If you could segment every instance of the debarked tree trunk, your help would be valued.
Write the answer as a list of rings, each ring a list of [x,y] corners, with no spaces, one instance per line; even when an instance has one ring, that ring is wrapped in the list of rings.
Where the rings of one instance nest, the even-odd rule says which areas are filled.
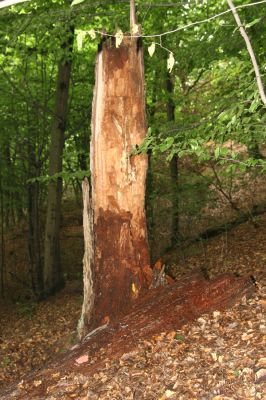
[[[147,158],[144,154],[132,156],[132,150],[143,141],[146,133],[144,86],[143,52],[139,40],[124,38],[123,43],[117,49],[112,41],[104,41],[98,54],[96,68],[96,79],[93,106],[91,149],[91,175],[92,193],[91,204],[93,212],[93,234],[94,252],[93,257],[94,281],[93,286],[94,304],[90,323],[90,327],[99,325],[126,311],[143,287],[147,284],[146,279],[150,264],[144,207]]]

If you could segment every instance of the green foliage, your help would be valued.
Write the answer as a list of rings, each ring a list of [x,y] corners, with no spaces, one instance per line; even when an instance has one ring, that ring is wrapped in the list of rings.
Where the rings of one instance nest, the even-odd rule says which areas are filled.
[[[64,171],[55,174],[51,176],[41,176],[34,178],[29,179],[28,178],[27,183],[36,183],[34,182],[46,183],[51,181],[55,181],[60,178],[61,179],[63,179],[65,183],[67,183],[74,179],[82,180],[86,177],[90,177],[90,171],[88,170],[80,170],[74,172]]]
[[[18,312],[21,316],[25,317],[30,320],[32,319],[36,311],[36,303],[28,302],[19,302],[21,303],[17,303],[18,308]]]
[[[112,1],[107,3],[78,0],[52,0],[34,0],[0,12],[0,64],[1,84],[0,114],[1,120],[0,145],[0,163],[5,209],[9,213],[11,209],[16,212],[27,209],[30,185],[39,185],[40,202],[44,202],[48,180],[62,178],[65,184],[80,184],[84,176],[88,176],[91,105],[93,93],[95,57],[102,30],[114,35],[120,29],[126,35],[129,30],[129,4]],[[165,1],[163,7],[157,7],[157,0],[151,0],[148,6],[137,0],[138,20],[142,27],[145,62],[146,97],[149,130],[145,141],[131,152],[129,156],[152,152],[155,157],[165,154],[169,162],[176,154],[180,158],[189,158],[202,164],[214,163],[228,175],[253,170],[257,173],[266,172],[266,161],[260,151],[266,144],[266,114],[259,97],[252,67],[245,45],[235,25],[232,15],[226,14],[204,23],[196,24],[227,9],[226,1],[186,2],[175,4],[171,1]],[[76,31],[72,56],[73,68],[71,81],[69,111],[62,173],[49,177],[47,164],[56,88],[57,68],[59,60],[70,57],[64,45],[71,33],[70,27]],[[252,42],[265,83],[266,33],[261,12],[263,6],[241,8],[241,13]],[[175,121],[167,121],[167,105],[171,101],[175,106]],[[173,82],[174,89],[172,93],[168,92],[166,82],[169,76]],[[167,61],[172,53],[171,63],[167,72]],[[162,34],[179,28],[176,33]],[[192,186],[198,184],[192,176]],[[227,145],[229,141],[235,145],[231,148]],[[239,151],[242,145],[246,152]]]
[[[175,340],[179,341],[184,342],[185,338],[183,337],[185,336],[179,333],[176,333],[176,335],[174,337]]]

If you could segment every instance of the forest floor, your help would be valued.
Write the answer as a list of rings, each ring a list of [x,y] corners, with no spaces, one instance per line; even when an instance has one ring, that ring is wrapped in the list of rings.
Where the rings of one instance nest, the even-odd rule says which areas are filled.
[[[173,252],[166,257],[171,274],[179,276],[197,268],[204,268],[211,277],[227,272],[235,272],[241,275],[252,275],[256,279],[257,287],[256,296],[249,300],[245,300],[230,310],[205,315],[175,331],[160,332],[155,336],[142,340],[135,337],[135,350],[116,358],[105,360],[105,365],[90,378],[83,373],[61,372],[55,377],[57,384],[46,387],[46,396],[27,398],[24,376],[32,370],[40,367],[56,356],[65,352],[72,347],[75,340],[75,330],[80,313],[82,298],[81,282],[75,281],[69,282],[62,292],[46,301],[39,304],[23,303],[14,304],[2,303],[0,310],[1,325],[0,338],[0,389],[15,381],[21,379],[12,395],[0,395],[0,399],[84,399],[139,399],[162,400],[166,399],[195,400],[265,399],[266,383],[266,213],[257,218],[256,227],[250,222],[242,224],[230,231],[209,240],[190,246],[181,253]],[[77,364],[89,362],[85,356],[76,360]],[[31,383],[36,387],[43,384],[39,379]],[[104,357],[105,348],[100,350]]]

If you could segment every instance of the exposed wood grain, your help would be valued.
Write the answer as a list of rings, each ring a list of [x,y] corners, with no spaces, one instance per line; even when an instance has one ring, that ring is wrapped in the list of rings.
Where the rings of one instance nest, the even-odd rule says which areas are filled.
[[[137,297],[142,288],[146,284],[144,270],[150,263],[147,237],[145,211],[145,185],[147,165],[147,155],[132,155],[132,151],[135,146],[141,144],[146,134],[144,83],[143,53],[139,41],[125,38],[118,49],[112,41],[104,41],[98,56],[96,68],[96,81],[94,94],[92,128],[91,151],[92,203],[94,218],[94,234],[95,254],[94,259],[95,281],[95,304],[91,322],[95,328],[104,320],[112,318],[122,310],[125,312],[130,305]]]

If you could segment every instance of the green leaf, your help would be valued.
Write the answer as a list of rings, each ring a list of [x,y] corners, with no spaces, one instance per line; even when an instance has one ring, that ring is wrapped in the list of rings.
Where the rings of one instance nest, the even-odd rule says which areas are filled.
[[[79,4],[85,1],[86,0],[73,0],[72,4],[71,2],[71,7],[75,5]]]
[[[185,340],[184,335],[177,333],[174,337],[174,339],[180,341],[184,341]]]
[[[215,150],[214,155],[216,160],[219,158],[220,154],[220,147],[217,147]]]
[[[226,173],[232,174],[236,173],[237,167],[237,165],[235,164],[230,164],[226,169]]]
[[[86,35],[86,32],[81,30],[78,30],[77,33],[77,47],[79,52],[82,49],[83,45],[83,41]]]
[[[190,142],[190,146],[192,151],[197,151],[199,147],[199,144],[197,140],[196,139],[192,139]]]
[[[174,138],[173,137],[169,137],[162,143],[161,143],[159,147],[161,152],[165,152],[167,150],[172,146],[174,142]]]
[[[254,112],[258,107],[259,105],[257,99],[254,99],[251,104],[250,108],[249,109],[250,112]]]
[[[95,39],[96,38],[96,34],[94,29],[90,29],[88,32],[88,33],[91,38],[91,39]]]
[[[239,164],[239,168],[240,172],[245,173],[247,169],[247,165],[243,164]]]
[[[245,25],[245,27],[246,29],[251,27],[259,22],[260,22],[261,18],[258,18],[249,23]]]

